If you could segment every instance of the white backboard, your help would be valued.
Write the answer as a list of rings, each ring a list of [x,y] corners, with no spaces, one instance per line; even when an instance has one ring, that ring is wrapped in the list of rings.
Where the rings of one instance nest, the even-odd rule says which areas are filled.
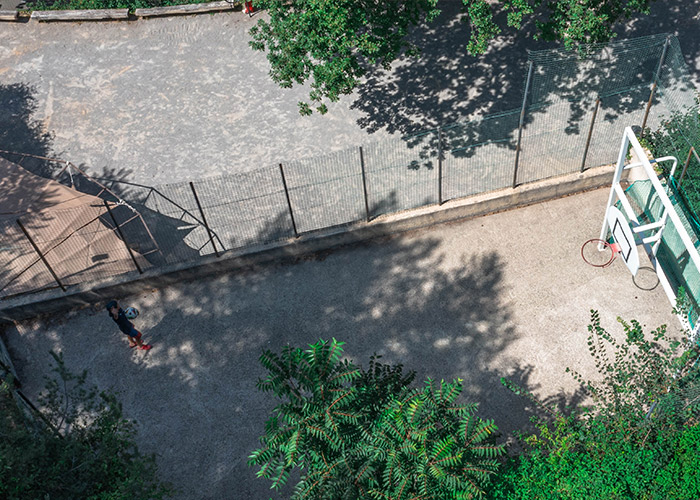
[[[638,251],[633,232],[627,220],[620,210],[613,206],[609,206],[607,211],[606,218],[614,241],[619,247],[619,254],[623,259],[632,275],[636,275],[640,265]]]

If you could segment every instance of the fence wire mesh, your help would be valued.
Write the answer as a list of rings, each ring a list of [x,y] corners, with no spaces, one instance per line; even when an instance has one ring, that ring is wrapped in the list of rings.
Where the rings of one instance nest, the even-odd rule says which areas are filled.
[[[532,84],[531,102],[535,105],[549,102],[554,98],[573,101],[594,100],[596,96],[619,93],[642,85],[648,89],[658,68],[668,35],[660,34],[604,44],[593,44],[583,47],[578,52],[559,49],[529,52],[529,59],[535,66]]]
[[[366,219],[362,173],[362,161],[360,149],[354,148],[327,155],[291,162],[283,166],[293,214],[297,225],[297,230],[302,233]],[[290,218],[287,207],[280,209],[280,218]]]
[[[517,134],[520,112],[517,110],[484,117],[467,123],[450,125],[442,129],[444,156],[442,175],[443,193],[443,201],[460,198],[510,187],[513,183],[514,165],[514,155],[517,144]]]
[[[0,254],[5,262],[0,285],[3,295],[13,295],[23,293],[27,288],[37,290],[77,284],[132,271],[137,269],[126,246],[117,233],[105,207],[99,204],[54,211],[34,216],[30,214],[24,215],[17,221],[3,221],[2,226],[2,250]],[[139,255],[143,268],[149,264]]]
[[[365,220],[396,212],[515,186],[616,162],[620,135],[626,126],[641,126],[655,81],[658,85],[646,126],[657,127],[672,116],[685,113],[689,117],[680,139],[673,143],[679,157],[700,139],[694,91],[677,40],[664,34],[586,47],[577,52],[558,50],[530,52],[528,58],[532,70],[523,75],[525,91],[522,108],[424,131],[411,136],[375,142],[321,156],[277,164],[235,174],[157,186],[150,186],[82,176],[67,168],[58,180],[64,185],[113,203],[116,223],[105,212],[89,223],[68,212],[29,224],[85,225],[59,246],[65,248],[64,273],[68,284],[133,271],[134,265],[123,259],[128,244],[144,268],[193,261],[210,254],[281,242],[302,234]],[[7,264],[0,274],[0,296],[35,291],[56,283],[35,251],[11,220],[1,224],[0,257]],[[108,241],[114,248],[105,248],[103,262],[87,262],[79,248],[89,246],[97,250]],[[700,178],[700,160],[688,167],[687,179]],[[60,233],[41,241],[42,250],[51,246]],[[16,266],[30,277],[24,280],[11,276]],[[700,193],[689,189],[683,196],[700,198]],[[32,166],[47,169],[52,165]]]
[[[520,163],[518,171],[517,183],[524,183],[580,171],[594,105],[592,102],[582,102],[558,100],[548,104],[539,104],[530,108],[529,121],[522,134]],[[557,141],[551,140],[556,135]],[[611,163],[610,158],[604,163]]]
[[[439,134],[436,129],[406,138],[373,143],[363,147],[363,154],[367,180],[367,192],[371,217],[436,203],[438,202],[438,144]]]

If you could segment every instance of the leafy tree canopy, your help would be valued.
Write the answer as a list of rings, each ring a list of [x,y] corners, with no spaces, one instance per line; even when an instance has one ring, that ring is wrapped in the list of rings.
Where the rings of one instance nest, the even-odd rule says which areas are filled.
[[[392,366],[380,364],[374,356],[365,370],[344,359],[341,342],[321,340],[307,349],[285,347],[279,355],[266,350],[259,359],[269,374],[257,384],[260,390],[272,393],[281,400],[266,425],[261,447],[250,456],[249,464],[259,466],[258,477],[270,478],[273,489],[284,484],[294,468],[301,473],[293,499],[349,499],[364,498],[387,499],[465,499],[481,496],[491,474],[496,470],[503,447],[492,443],[491,437],[497,429],[491,420],[483,420],[475,415],[476,405],[457,402],[462,389],[461,381],[435,383],[428,379],[421,388],[410,388],[414,373],[403,374],[402,365]]]
[[[312,114],[314,105],[319,113],[328,111],[324,99],[335,103],[343,94],[350,94],[359,84],[368,67],[380,65],[385,68],[401,56],[418,56],[419,48],[407,38],[410,27],[434,20],[440,12],[437,0],[254,0],[254,6],[268,10],[268,18],[260,19],[250,32],[252,37],[251,46],[257,50],[266,51],[271,67],[270,73],[273,80],[284,88],[310,81],[309,102],[299,102],[301,114]],[[569,49],[583,43],[608,41],[613,36],[612,26],[638,13],[648,13],[650,0],[501,0],[496,2],[484,0],[463,0],[463,18],[471,30],[470,39],[465,41],[466,50],[473,55],[484,53],[491,42],[502,30],[494,16],[504,11],[507,26],[519,30],[525,21],[534,19],[537,30],[535,37],[550,41],[561,40]]]
[[[21,412],[9,393],[13,381],[7,380],[0,385],[0,499],[48,499],[131,500],[162,499],[172,492],[171,486],[158,482],[154,457],[141,455],[133,441],[134,423],[123,417],[121,405],[113,394],[101,392],[85,386],[86,374],[76,375],[67,369],[61,356],[51,352],[56,362],[54,370],[56,377],[49,380],[40,400],[43,412],[30,419]]]

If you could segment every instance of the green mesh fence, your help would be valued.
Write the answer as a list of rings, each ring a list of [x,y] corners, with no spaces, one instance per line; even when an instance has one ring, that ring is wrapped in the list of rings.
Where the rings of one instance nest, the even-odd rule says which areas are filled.
[[[643,85],[647,86],[653,81],[668,35],[660,34],[604,44],[592,44],[583,48],[578,52],[559,49],[529,52],[529,60],[534,63],[534,72],[531,87],[531,101],[534,106],[549,102],[553,99],[579,101],[587,99],[594,100],[596,96],[613,94]]]
[[[363,189],[360,147],[323,156],[296,161],[283,165],[289,192],[292,210],[299,232],[306,232],[356,221],[366,218]],[[284,215],[289,218],[288,210],[285,206]]]
[[[370,208],[370,217],[433,204],[438,202],[438,144],[439,134],[437,130],[432,130],[406,138],[374,143],[363,147],[363,156],[366,174],[368,203]]]
[[[692,261],[675,225],[669,220],[663,232],[661,243],[657,255],[658,262],[665,272],[673,289],[676,293],[680,287],[684,287],[690,301],[690,317],[691,325],[696,324],[700,310],[700,272]],[[640,223],[655,222],[660,219],[663,209],[663,205],[654,191],[650,180],[635,181],[626,191]],[[678,215],[685,229],[690,236],[696,248],[700,245],[700,241],[692,223],[685,210],[684,205],[675,191],[670,187],[668,194]]]
[[[517,183],[520,184],[580,171],[593,111],[593,102],[577,102],[557,99],[550,103],[534,105],[528,109],[528,122],[522,132],[520,161],[517,176]],[[602,164],[611,163],[610,158]]]
[[[620,143],[625,127],[630,126],[641,126],[644,117],[645,109],[649,96],[649,86],[640,86],[624,91],[600,96],[600,102],[586,160],[586,168],[604,165],[612,162],[616,162],[620,147]]]

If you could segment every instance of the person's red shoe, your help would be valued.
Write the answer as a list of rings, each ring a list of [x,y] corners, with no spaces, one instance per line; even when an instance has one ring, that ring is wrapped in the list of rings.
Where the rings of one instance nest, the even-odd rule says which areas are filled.
[[[145,344],[140,347],[141,350],[150,350],[152,347],[152,345]]]

